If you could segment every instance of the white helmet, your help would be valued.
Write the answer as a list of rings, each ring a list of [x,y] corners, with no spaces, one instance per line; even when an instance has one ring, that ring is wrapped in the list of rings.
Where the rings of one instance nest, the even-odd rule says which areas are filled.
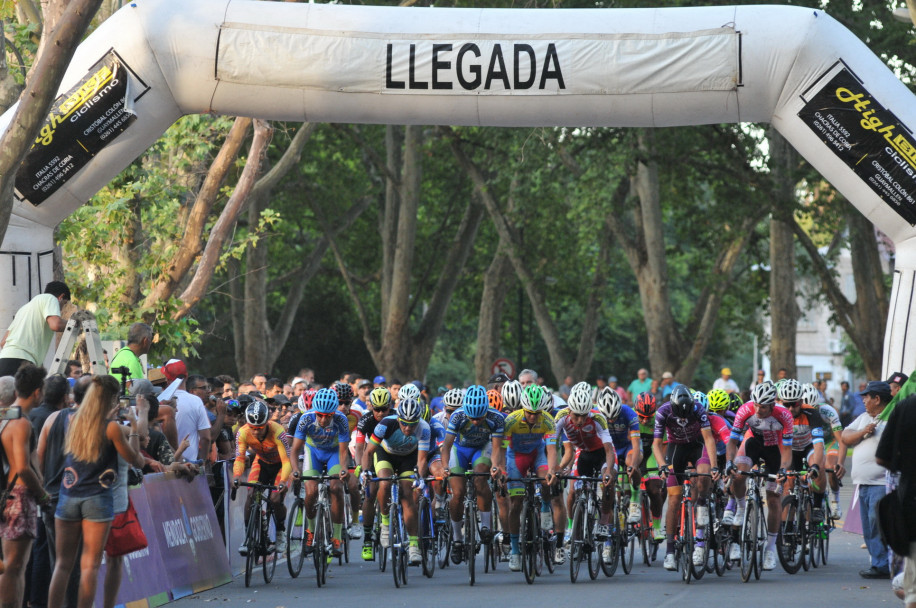
[[[420,400],[420,391],[418,387],[411,383],[409,383],[402,386],[399,391],[398,396],[399,401],[404,401],[408,399]]]
[[[810,383],[805,383],[802,387],[802,394],[801,401],[805,404],[813,406],[818,404],[820,401],[820,392]]]
[[[802,385],[795,379],[786,379],[779,387],[777,393],[780,400],[784,402],[796,402],[802,400]]]
[[[615,420],[620,414],[622,407],[619,395],[613,388],[606,386],[599,393],[597,401],[598,410],[609,420]]]
[[[774,404],[776,399],[777,393],[775,386],[771,381],[767,380],[756,385],[753,391],[752,399],[754,403],[765,406]]]
[[[509,412],[514,411],[521,408],[526,398],[523,388],[519,381],[512,380],[503,384],[501,388],[501,394],[503,401],[503,410]]]
[[[592,399],[591,401],[592,387],[586,382],[580,382],[573,386],[567,403],[571,412],[575,414],[583,415],[588,414],[592,407]]]

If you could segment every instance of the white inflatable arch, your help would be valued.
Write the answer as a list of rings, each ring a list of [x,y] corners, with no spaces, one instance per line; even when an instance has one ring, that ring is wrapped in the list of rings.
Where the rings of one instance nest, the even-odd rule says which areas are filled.
[[[181,115],[210,112],[291,121],[510,126],[665,126],[770,121],[810,163],[896,244],[896,266],[884,354],[884,371],[916,369],[916,316],[909,318],[916,280],[916,140],[907,125],[916,125],[915,97],[859,39],[821,10],[766,6],[642,9],[470,9],[365,7],[228,0],[136,0],[107,20],[79,47],[64,79],[59,99],[29,158],[17,175],[17,199],[9,229],[0,249],[0,283],[9,287],[0,301],[0,332],[19,306],[41,290],[51,273],[52,229],[140,155]],[[12,110],[0,117],[0,128],[7,129]]]

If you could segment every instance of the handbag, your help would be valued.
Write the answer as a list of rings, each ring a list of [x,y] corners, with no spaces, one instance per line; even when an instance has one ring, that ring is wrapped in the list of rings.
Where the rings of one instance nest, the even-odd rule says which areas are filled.
[[[106,554],[110,557],[119,557],[148,547],[148,542],[140,524],[136,511],[131,500],[129,498],[127,511],[117,515],[112,523],[106,546]]]
[[[893,550],[896,555],[909,556],[910,536],[907,525],[906,518],[899,490],[895,489],[880,499],[877,505],[877,517],[879,530],[882,541]]]

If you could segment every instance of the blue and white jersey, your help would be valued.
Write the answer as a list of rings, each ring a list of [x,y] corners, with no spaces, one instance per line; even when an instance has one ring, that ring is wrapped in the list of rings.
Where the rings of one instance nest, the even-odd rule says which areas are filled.
[[[389,454],[401,456],[409,455],[419,450],[430,451],[430,440],[431,434],[429,425],[421,419],[416,425],[412,434],[408,435],[403,433],[396,415],[391,415],[381,420],[376,426],[370,439],[372,443],[381,447]]]
[[[494,408],[489,408],[482,424],[476,425],[467,415],[462,407],[455,411],[450,418],[446,433],[455,436],[455,444],[462,447],[482,448],[493,438],[502,438],[504,434],[505,422],[505,416]]]
[[[317,414],[314,410],[304,413],[300,418],[295,433],[295,438],[305,441],[309,445],[326,450],[337,449],[340,442],[349,443],[350,439],[349,423],[346,415],[336,410],[332,422],[326,427],[320,426],[317,420]]]

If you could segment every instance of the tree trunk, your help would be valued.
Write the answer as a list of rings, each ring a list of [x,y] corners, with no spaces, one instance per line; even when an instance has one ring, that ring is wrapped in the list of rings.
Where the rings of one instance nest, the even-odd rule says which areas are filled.
[[[264,238],[259,238],[248,246],[246,253],[246,260],[244,292],[244,341],[245,347],[239,367],[240,378],[250,377],[257,373],[268,373],[264,366],[274,349],[270,339],[270,329],[267,320],[267,304],[266,300],[268,245]],[[259,226],[261,213],[267,208],[269,197],[266,195],[254,197],[248,209],[248,223],[250,230],[254,231]]]
[[[514,281],[511,261],[505,253],[502,245],[500,245],[485,274],[479,312],[477,342],[474,365],[476,382],[484,385],[491,374],[491,364],[500,357],[500,337],[502,326],[502,316],[506,295],[511,292]]]

